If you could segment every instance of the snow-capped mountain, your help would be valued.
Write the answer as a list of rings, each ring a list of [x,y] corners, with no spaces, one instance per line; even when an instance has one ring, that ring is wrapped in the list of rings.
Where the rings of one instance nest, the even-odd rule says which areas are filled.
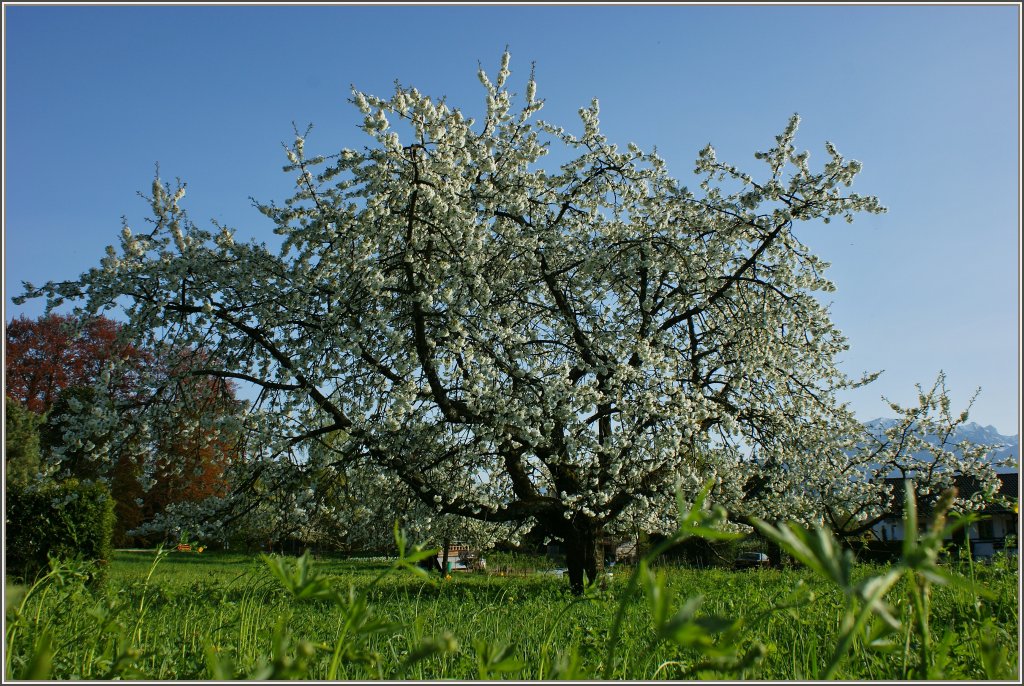
[[[998,446],[991,451],[988,456],[989,460],[994,463],[1002,462],[1007,458],[1013,457],[1013,467],[997,467],[996,472],[1001,473],[1011,473],[1018,472],[1020,463],[1019,435],[1001,435],[994,426],[983,426],[974,422],[969,422],[958,426],[953,435],[953,443],[965,440],[975,444]],[[864,423],[866,427],[874,432],[879,432],[896,424],[898,420],[887,418],[877,418]],[[927,459],[926,455],[914,455],[920,459]]]

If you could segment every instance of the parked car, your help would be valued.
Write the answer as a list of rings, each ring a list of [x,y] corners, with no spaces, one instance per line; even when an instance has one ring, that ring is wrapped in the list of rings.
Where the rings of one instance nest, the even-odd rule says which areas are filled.
[[[768,555],[762,552],[743,552],[739,554],[734,563],[734,569],[766,568],[770,565],[770,561]]]

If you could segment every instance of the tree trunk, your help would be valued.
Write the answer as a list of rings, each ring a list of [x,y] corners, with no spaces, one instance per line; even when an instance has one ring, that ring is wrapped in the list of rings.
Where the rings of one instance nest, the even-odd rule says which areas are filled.
[[[967,552],[971,552],[969,537],[968,535],[970,526],[959,528],[952,533],[952,542],[950,546],[951,551],[955,552],[955,557],[966,556]]]
[[[446,576],[448,573],[449,553],[450,541],[446,536],[443,541],[443,547],[441,567],[441,573],[442,577]]]
[[[783,560],[782,556],[783,552],[780,546],[774,540],[767,540],[765,546],[766,550],[765,551],[769,558],[769,564],[772,569],[780,569],[782,566]]]
[[[592,526],[581,529],[571,529],[565,537],[566,557],[571,592],[575,595],[582,595],[585,584],[592,584],[598,578],[599,567],[603,567],[603,560],[598,561],[599,551],[600,529]]]

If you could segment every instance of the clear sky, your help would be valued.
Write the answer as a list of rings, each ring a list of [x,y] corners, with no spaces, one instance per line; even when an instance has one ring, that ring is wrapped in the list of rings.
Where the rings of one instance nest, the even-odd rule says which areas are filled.
[[[614,142],[656,146],[675,176],[690,184],[697,151],[710,141],[723,159],[755,172],[754,151],[769,148],[794,111],[803,119],[796,143],[821,162],[826,139],[865,166],[855,190],[878,196],[890,213],[798,230],[798,236],[831,263],[833,321],[851,340],[841,365],[848,373],[885,369],[879,381],[849,397],[861,420],[891,414],[879,396],[911,404],[916,382],[929,385],[943,368],[958,410],[978,385],[983,389],[970,418],[1007,434],[1018,433],[1020,386],[1019,354],[1020,214],[1020,9],[1017,5],[911,6],[139,6],[5,6],[4,11],[4,319],[42,313],[42,303],[11,304],[22,283],[72,278],[100,261],[106,245],[116,242],[122,214],[132,226],[143,226],[147,208],[136,192],[148,190],[157,162],[165,179],[180,177],[190,185],[186,205],[197,224],[212,218],[239,229],[239,236],[273,240],[270,223],[253,209],[248,198],[283,200],[291,195],[292,176],[279,173],[293,125],[315,124],[306,151],[327,154],[363,144],[348,85],[386,96],[396,79],[472,112],[482,104],[477,62],[494,73],[506,44],[512,53],[512,83],[524,84],[535,61],[539,96],[547,101],[543,118],[572,128],[579,107],[599,98],[603,131]]]

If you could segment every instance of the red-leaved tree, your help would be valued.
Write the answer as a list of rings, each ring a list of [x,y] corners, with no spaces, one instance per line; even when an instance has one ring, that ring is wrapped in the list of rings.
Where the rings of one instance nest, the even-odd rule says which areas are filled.
[[[148,363],[149,357],[144,351],[118,337],[121,326],[118,322],[102,316],[82,322],[69,315],[49,314],[36,319],[30,319],[22,315],[7,324],[5,360],[6,394],[37,414],[44,414],[52,408],[64,390],[70,387],[91,385],[108,361],[115,359],[142,364]],[[122,376],[119,382],[121,393],[131,392],[132,375]]]
[[[237,434],[224,430],[222,419],[239,411],[235,385],[228,380],[187,374],[188,365],[205,364],[205,354],[197,350],[144,349],[122,336],[122,324],[105,317],[82,321],[70,315],[50,314],[33,320],[21,315],[7,324],[5,366],[7,395],[36,414],[47,415],[40,428],[43,452],[61,451],[58,470],[80,478],[108,478],[116,503],[116,543],[128,542],[126,533],[159,513],[169,504],[223,495],[227,488],[224,471],[239,452]],[[116,374],[107,376],[106,392],[116,400],[122,428],[132,425],[133,418],[147,406],[164,402],[171,395],[187,399],[172,413],[152,413],[146,432],[125,431],[114,440],[107,432],[91,436],[91,451],[64,445],[64,426],[77,414],[87,413],[97,398],[95,384],[110,362],[118,362]],[[96,445],[110,452],[108,458],[99,460],[94,457]]]

